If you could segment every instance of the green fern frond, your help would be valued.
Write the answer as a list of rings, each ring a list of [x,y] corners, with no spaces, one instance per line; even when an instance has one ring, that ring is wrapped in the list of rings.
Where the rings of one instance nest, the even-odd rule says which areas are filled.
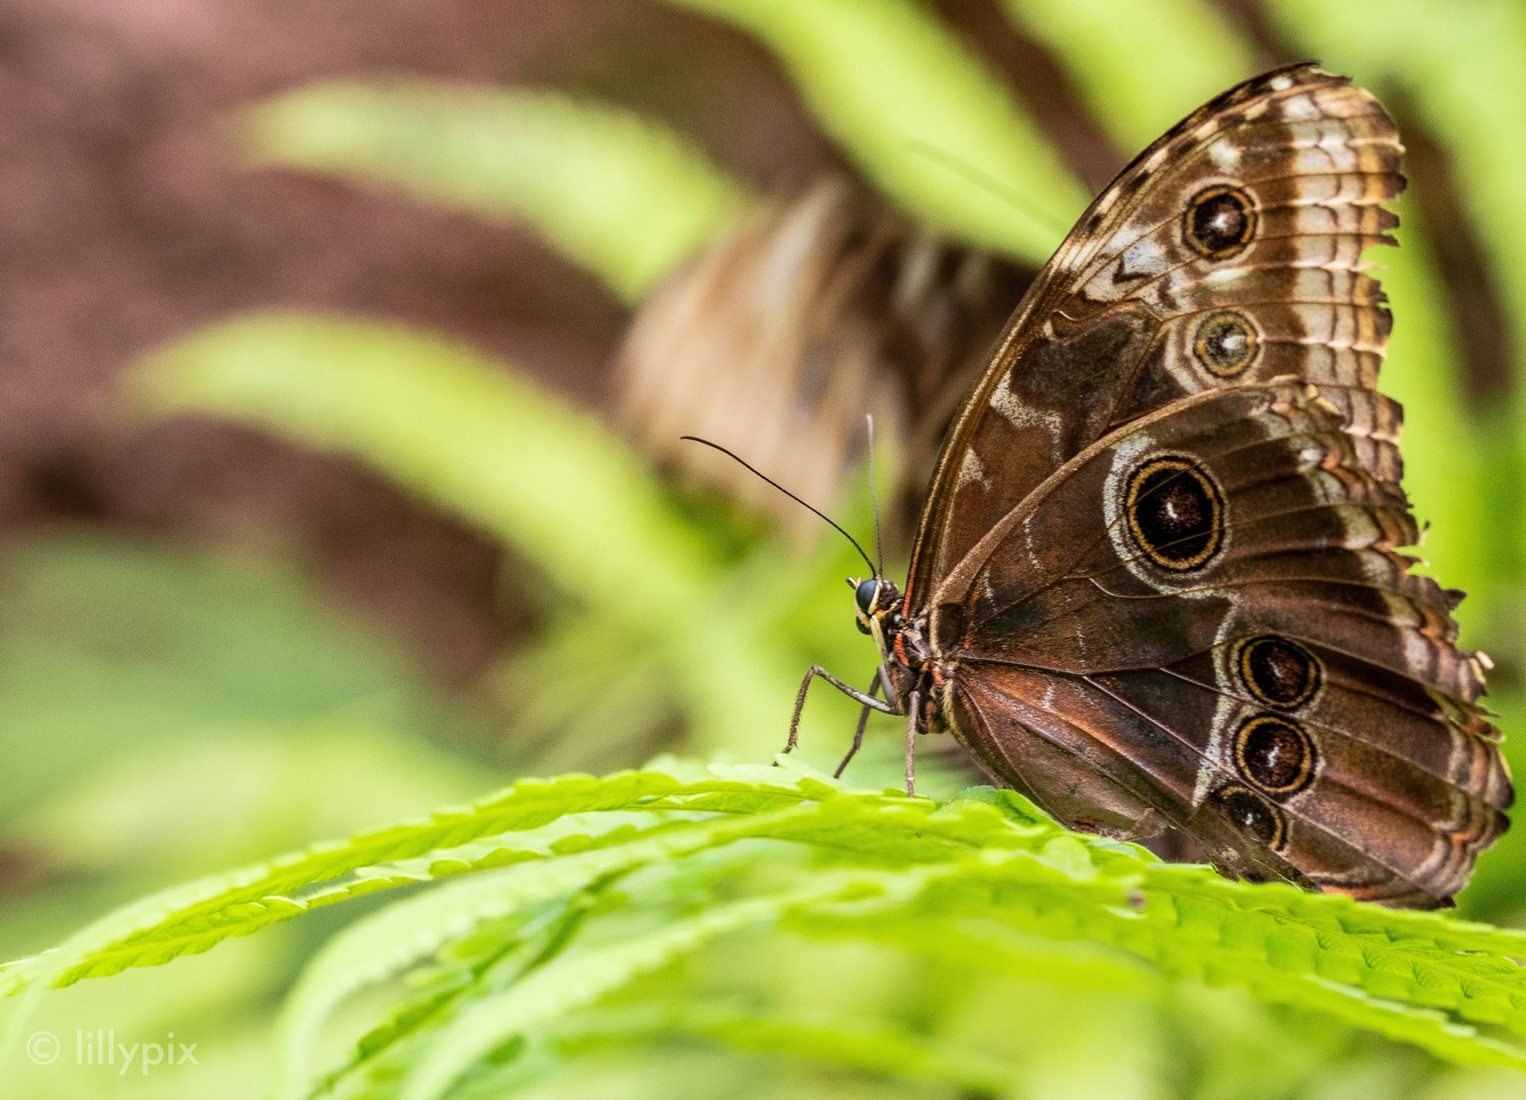
[[[1236,33],[1220,8],[1206,0],[1132,0],[1125,19],[1113,0],[1002,0],[1002,6],[1016,25],[1045,44],[1064,64],[1099,123],[1116,138],[1122,151],[1130,156],[1210,97],[1255,73],[1258,67],[1250,43]],[[1169,65],[1146,64],[1141,59],[1170,57]]]
[[[717,168],[692,142],[658,123],[612,106],[574,99],[561,93],[514,91],[445,84],[416,79],[319,84],[286,94],[247,110],[240,119],[240,140],[253,164],[295,167],[364,183],[392,185],[422,200],[498,218],[525,219],[572,260],[592,272],[627,302],[638,301],[661,277],[732,221],[749,200],[747,189]]]
[[[522,888],[524,877],[515,866],[440,884],[436,889],[401,900],[352,924],[335,937],[309,965],[286,998],[276,1031],[276,1046],[284,1055],[273,1091],[277,1096],[300,1095],[308,1078],[315,1043],[332,1011],[356,991],[390,978],[445,949],[449,943],[485,923],[531,907],[535,899]]]
[[[1064,225],[1085,206],[1086,196],[1038,129],[981,61],[925,7],[903,0],[667,0],[674,5],[731,22],[758,38],[781,59],[816,119],[878,185],[907,208],[953,235],[1038,263],[1053,251]]]
[[[245,315],[210,327],[152,354],[139,364],[130,380],[138,407],[156,415],[191,413],[219,415],[273,430],[311,446],[352,456],[540,562],[565,591],[630,609],[633,617],[655,612],[675,599],[683,600],[715,564],[700,539],[687,535],[657,482],[634,454],[594,420],[541,392],[513,372],[461,345],[402,326],[355,319],[275,312]],[[607,553],[606,539],[619,531],[621,553]]]
[[[951,1086],[976,1095],[1003,1095],[1011,1086],[1015,1069],[1009,1060],[955,1048],[907,1029],[886,1027],[883,1022],[850,1021],[807,1015],[778,1016],[715,1005],[670,1006],[655,1012],[586,1014],[572,1028],[552,1028],[544,1040],[568,1058],[611,1045],[645,1043],[653,1034],[703,1038],[739,1052],[794,1057],[824,1065]]]
[[[525,781],[469,807],[332,842],[152,898],[105,918],[53,952],[0,971],[0,988],[9,993],[156,965],[318,908],[368,894],[472,872],[489,872],[383,910],[335,941],[294,995],[283,1030],[292,1080],[304,1079],[311,1031],[351,992],[474,942],[462,975],[387,1026],[366,1048],[379,1058],[400,1042],[409,1050],[406,1097],[437,1097],[484,1060],[632,982],[743,929],[783,926],[811,936],[849,936],[913,951],[927,939],[906,929],[939,928],[943,949],[975,957],[1017,942],[1040,954],[1044,944],[1104,944],[1161,976],[1239,988],[1264,1001],[1310,1011],[1414,1045],[1457,1063],[1526,1066],[1526,973],[1514,959],[1526,953],[1526,935],[1430,913],[1398,912],[1284,886],[1228,882],[1205,867],[1164,864],[1140,848],[1062,829],[1013,793],[978,789],[947,803],[854,789],[795,768],[674,766],[661,770]],[[573,930],[551,935],[523,962],[523,919],[549,905]],[[353,1066],[363,1076],[381,1064],[363,1055]],[[643,878],[627,892],[608,888],[629,875]]]
[[[137,408],[158,415],[189,413],[220,415],[361,461],[531,559],[555,585],[556,598],[597,612],[612,634],[662,662],[661,690],[678,691],[701,727],[726,729],[738,712],[775,716],[798,682],[797,656],[758,637],[780,607],[767,601],[767,585],[739,582],[725,618],[712,613],[726,574],[714,546],[682,515],[638,457],[610,431],[501,366],[459,345],[396,325],[294,314],[252,314],[206,328],[145,358],[129,377]]]

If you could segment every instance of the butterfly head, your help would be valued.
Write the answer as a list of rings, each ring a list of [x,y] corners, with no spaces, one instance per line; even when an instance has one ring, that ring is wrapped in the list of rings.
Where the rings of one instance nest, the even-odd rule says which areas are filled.
[[[881,626],[877,636],[882,637],[886,634],[884,621],[887,616],[894,617],[898,611],[900,593],[894,584],[877,576],[861,580],[849,579],[848,583],[855,589],[855,602],[857,610],[856,624],[861,633],[868,635],[875,634],[875,624]]]

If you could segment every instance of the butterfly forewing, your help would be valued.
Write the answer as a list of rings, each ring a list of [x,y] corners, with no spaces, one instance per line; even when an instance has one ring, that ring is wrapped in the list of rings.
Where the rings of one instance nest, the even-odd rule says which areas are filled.
[[[1290,375],[1365,389],[1374,385],[1391,322],[1377,281],[1362,269],[1361,254],[1397,223],[1383,205],[1402,189],[1397,132],[1379,104],[1365,91],[1311,67],[1302,66],[1253,79],[1198,111],[1144,151],[1092,205],[1013,316],[989,367],[945,443],[913,559],[913,586],[925,591],[1047,475],[1109,428],[1185,394]]]
[[[1073,825],[1139,836],[1169,824],[1189,831],[1225,871],[1286,879],[1394,905],[1443,905],[1465,882],[1477,854],[1504,830],[1512,786],[1481,708],[1482,660],[1456,648],[1455,595],[1409,570],[1417,528],[1399,484],[1399,407],[1374,389],[1391,322],[1379,284],[1364,268],[1363,251],[1390,238],[1401,148],[1392,122],[1368,92],[1308,65],[1255,78],[1206,105],[1145,151],[1093,204],[1020,306],[945,444],[922,518],[902,610],[903,637],[889,639],[894,693],[902,708],[916,689],[986,769]]]

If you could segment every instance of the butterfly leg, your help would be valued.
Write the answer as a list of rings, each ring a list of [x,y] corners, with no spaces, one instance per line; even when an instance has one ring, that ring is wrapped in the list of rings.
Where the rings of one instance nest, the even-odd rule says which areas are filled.
[[[905,765],[906,791],[909,798],[915,795],[915,750],[920,699],[917,691],[913,690],[909,695],[907,711],[908,717]]]
[[[812,666],[807,673],[798,692],[783,753],[790,753],[798,744],[798,729],[809,688],[813,680],[819,677],[825,680],[838,690],[868,708],[891,714],[900,713],[894,705],[875,698],[869,693],[862,692],[834,676],[819,666]]]
[[[848,765],[861,747],[869,714],[873,708],[867,704],[862,707],[850,748],[833,773],[833,778],[840,778]],[[882,685],[883,670],[877,668],[867,693],[873,697]]]

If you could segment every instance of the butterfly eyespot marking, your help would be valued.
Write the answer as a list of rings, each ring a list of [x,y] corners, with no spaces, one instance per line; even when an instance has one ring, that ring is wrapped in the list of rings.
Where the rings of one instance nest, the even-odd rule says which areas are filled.
[[[1137,548],[1156,566],[1176,573],[1203,568],[1215,555],[1223,544],[1224,518],[1223,496],[1217,485],[1198,464],[1182,456],[1169,455],[1152,458],[1138,467],[1128,479],[1124,503],[1129,532]]]
[[[1311,652],[1291,640],[1271,635],[1263,635],[1246,640],[1239,648],[1235,664],[1240,679],[1246,690],[1260,702],[1281,709],[1292,709],[1303,705],[1313,698],[1322,684],[1323,672],[1320,662]]]
[[[1194,334],[1192,349],[1196,360],[1212,374],[1222,379],[1232,379],[1244,373],[1254,362],[1260,350],[1260,336],[1253,323],[1246,317],[1235,311],[1224,310],[1210,314],[1199,323]]]
[[[1298,723],[1278,716],[1263,714],[1247,719],[1236,732],[1234,742],[1234,760],[1237,771],[1247,780],[1268,793],[1286,796],[1302,791],[1313,781],[1316,755],[1312,739]]]
[[[1287,840],[1286,823],[1280,811],[1259,795],[1244,786],[1226,785],[1215,791],[1213,797],[1228,818],[1235,826],[1273,850],[1279,850]]]
[[[1227,185],[1214,185],[1200,191],[1190,201],[1184,219],[1183,231],[1187,243],[1202,256],[1212,260],[1222,260],[1238,254],[1249,244],[1256,226],[1256,217],[1253,200],[1243,190]]]

